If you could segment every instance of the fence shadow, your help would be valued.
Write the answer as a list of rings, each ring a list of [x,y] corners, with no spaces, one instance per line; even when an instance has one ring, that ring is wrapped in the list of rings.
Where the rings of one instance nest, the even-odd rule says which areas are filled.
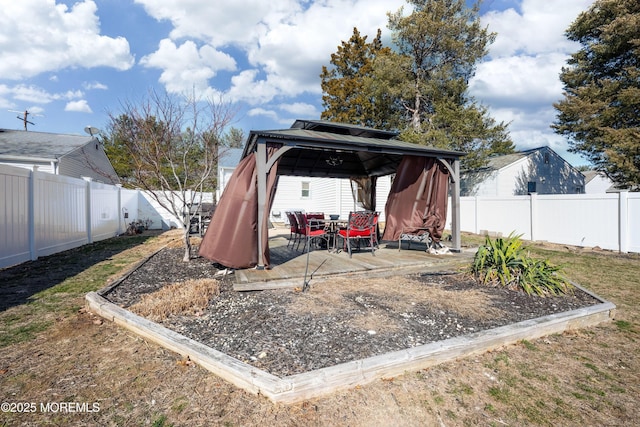
[[[67,279],[75,276],[96,264],[109,259],[116,254],[141,244],[158,234],[153,231],[147,231],[140,235],[132,236],[120,236],[65,251],[14,266],[0,269],[0,313],[12,307],[28,303],[32,300],[33,296],[40,292],[53,287],[62,283]]]

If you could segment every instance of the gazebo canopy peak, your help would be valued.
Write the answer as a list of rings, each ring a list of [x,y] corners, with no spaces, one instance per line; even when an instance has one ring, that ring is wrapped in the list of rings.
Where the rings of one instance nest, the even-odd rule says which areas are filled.
[[[277,175],[344,178],[355,177],[382,176],[395,173],[403,155],[408,155],[439,158],[454,161],[465,154],[460,152],[435,148],[397,140],[397,133],[352,125],[319,120],[296,120],[290,129],[251,131],[243,153],[244,157],[257,150],[257,145],[273,143],[287,148],[279,155]]]

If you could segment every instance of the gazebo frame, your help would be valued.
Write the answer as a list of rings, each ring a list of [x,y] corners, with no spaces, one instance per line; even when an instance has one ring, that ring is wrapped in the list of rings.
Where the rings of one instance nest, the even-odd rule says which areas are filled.
[[[265,268],[265,263],[262,249],[265,237],[261,231],[261,224],[266,223],[268,212],[267,199],[267,176],[277,162],[278,166],[277,175],[343,178],[375,178],[395,173],[403,156],[418,156],[434,158],[448,169],[451,182],[452,238],[452,251],[457,252],[461,251],[460,232],[460,159],[465,153],[449,150],[438,149],[393,139],[397,134],[393,132],[381,131],[364,127],[313,120],[297,120],[290,129],[269,131],[251,131],[242,156],[243,158],[252,153],[256,153],[257,186],[258,252],[258,269]],[[269,145],[279,148],[269,157],[266,150]]]

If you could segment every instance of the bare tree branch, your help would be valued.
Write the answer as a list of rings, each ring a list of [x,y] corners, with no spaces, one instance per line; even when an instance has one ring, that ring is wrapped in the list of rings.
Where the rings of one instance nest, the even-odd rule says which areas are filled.
[[[201,202],[200,195],[203,191],[213,191],[209,184],[218,162],[218,148],[235,116],[235,111],[230,104],[221,100],[206,100],[196,97],[195,93],[182,97],[151,91],[142,101],[136,103],[129,101],[122,104],[119,114],[110,114],[109,135],[105,137],[111,158],[122,163],[120,169],[126,172],[125,186],[142,188],[151,194],[155,201],[181,221],[185,231],[184,237],[185,251],[184,260],[188,261],[190,257],[189,233],[192,215],[191,207]]]

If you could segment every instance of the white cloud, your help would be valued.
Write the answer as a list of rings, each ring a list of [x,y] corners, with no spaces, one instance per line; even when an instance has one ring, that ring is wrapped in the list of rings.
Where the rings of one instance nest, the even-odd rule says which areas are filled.
[[[81,67],[88,68],[102,66],[123,70],[129,69],[133,64],[133,58],[130,53],[128,41],[121,37],[114,38],[100,35],[99,21],[96,13],[97,7],[94,1],[88,0],[76,3],[70,8],[63,4],[58,4],[53,0],[22,0],[3,2],[0,17],[0,49],[2,56],[0,63],[0,78],[17,80],[34,76],[47,71],[54,71],[72,67]]]
[[[564,0],[561,6],[555,2],[535,0],[523,0],[518,11],[512,8],[501,11],[492,11],[482,16],[482,23],[498,34],[495,43],[491,45],[488,58],[478,65],[475,76],[470,82],[470,93],[490,108],[492,115],[499,121],[510,122],[511,135],[518,149],[532,148],[547,145],[565,155],[567,142],[551,130],[550,126],[556,118],[553,104],[562,98],[562,86],[559,75],[570,54],[578,50],[579,45],[566,39],[564,34],[569,25],[576,19],[579,13],[588,9],[594,0]]]
[[[260,35],[257,43],[248,47],[247,52],[249,62],[266,73],[265,83],[273,86],[276,93],[288,96],[294,96],[304,93],[321,94],[319,75],[322,65],[329,65],[330,55],[336,51],[341,42],[349,39],[356,26],[362,35],[367,35],[370,41],[376,34],[378,28],[386,32],[387,19],[386,12],[397,10],[405,1],[362,0],[350,1],[328,0],[313,3],[305,11],[298,11],[277,21],[270,21],[266,31]]]
[[[209,79],[213,78],[219,70],[233,71],[236,67],[236,62],[231,56],[206,45],[199,49],[194,41],[187,41],[179,46],[169,39],[163,39],[157,51],[142,58],[140,64],[146,67],[163,69],[160,81],[170,93],[188,93],[195,89],[199,93],[205,92],[208,86]]]
[[[159,21],[163,20],[170,21],[173,26],[170,36],[173,40],[188,38],[204,41],[214,47],[233,45],[243,46],[254,43],[258,36],[271,21],[279,21],[281,17],[285,17],[300,9],[296,0],[238,0],[223,2],[207,2],[199,0],[135,0],[135,2],[143,5],[147,13]]]
[[[307,103],[299,102],[289,104],[281,104],[277,107],[281,110],[294,115],[297,117],[319,117],[320,113],[315,106]]]
[[[84,95],[82,91],[70,91],[59,93],[51,93],[40,87],[33,85],[24,85],[20,84],[10,88],[8,91],[10,92],[14,99],[22,101],[31,102],[41,104],[46,104],[58,100],[67,100],[79,98]]]
[[[32,107],[28,107],[27,110],[30,114],[37,115],[41,115],[45,112],[44,108],[37,106],[30,106]]]
[[[277,95],[277,91],[274,85],[268,83],[267,81],[258,79],[259,71],[255,69],[251,70],[245,70],[231,78],[231,86],[227,93],[230,100],[234,102],[245,102],[251,105],[256,105],[268,102]]]
[[[92,111],[87,101],[83,99],[83,100],[68,102],[65,107],[64,111],[75,112],[92,113]]]
[[[84,82],[82,86],[86,90],[107,90],[108,86],[102,83],[94,81],[95,82]]]
[[[499,107],[506,105],[520,104],[524,107],[531,106],[549,105],[558,100],[562,92],[562,86],[558,76],[562,67],[566,62],[568,55],[560,53],[548,53],[535,56],[520,56],[502,57],[481,63],[478,67],[475,76],[470,83],[470,90],[473,94],[492,106]]]
[[[563,0],[562,5],[554,2],[535,0],[523,0],[521,6],[521,14],[512,8],[500,12],[492,11],[482,16],[482,23],[488,26],[490,31],[497,33],[496,41],[491,47],[490,55],[495,58],[516,55],[529,55],[550,52],[564,52],[574,50],[576,45],[564,37],[564,32],[574,19],[594,1],[592,0]]]
[[[229,67],[223,67],[213,70],[213,75],[205,72],[208,68],[202,66],[202,58],[194,54],[182,56],[179,62],[168,43],[175,44],[178,40],[189,38],[210,47],[212,52],[244,55],[237,62],[248,62],[248,66],[239,67],[236,74],[231,77],[231,86],[227,93],[230,100],[245,101],[252,105],[269,102],[278,97],[294,97],[304,93],[320,94],[319,74],[323,65],[328,65],[331,53],[335,52],[339,44],[351,36],[354,26],[371,39],[379,28],[386,32],[387,19],[386,12],[396,10],[405,4],[405,0],[328,0],[312,2],[297,0],[278,0],[267,2],[260,0],[239,0],[232,2],[213,3],[196,0],[137,0],[154,19],[171,21],[173,28],[170,34],[171,41],[163,41],[158,51],[144,58],[142,62],[144,66],[153,66],[163,70],[160,80],[169,90],[194,85],[187,79],[197,77],[200,87],[220,70],[234,71]],[[202,72],[194,76],[176,72],[178,66]]]
[[[273,120],[276,120],[278,116],[276,112],[272,110],[268,110],[263,108],[253,108],[248,111],[248,116],[253,117],[259,116],[266,117],[267,117]]]

